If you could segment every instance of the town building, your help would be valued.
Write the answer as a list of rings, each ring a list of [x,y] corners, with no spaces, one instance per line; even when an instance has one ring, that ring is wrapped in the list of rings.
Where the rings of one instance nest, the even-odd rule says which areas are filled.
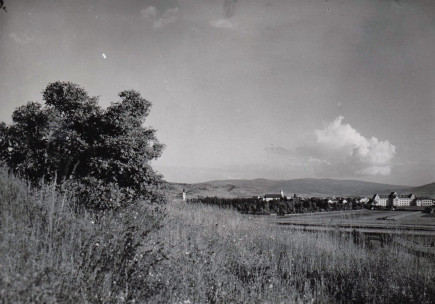
[[[282,189],[280,193],[281,194],[266,194],[263,199],[265,201],[280,200],[285,198],[284,195],[284,193]]]
[[[365,197],[362,198],[358,201],[361,203],[367,203],[371,200],[369,198]]]
[[[399,207],[415,205],[416,201],[415,203],[416,198],[414,194],[401,195],[397,195],[397,193],[395,197],[393,197],[393,206],[397,206]]]
[[[373,205],[380,206],[387,206],[388,200],[389,200],[389,196],[387,195],[379,194],[375,194],[372,200]]]
[[[423,206],[421,207],[433,206],[434,204],[434,200],[430,198],[426,197],[417,197],[416,200],[416,206]]]
[[[264,201],[279,200],[281,199],[281,195],[279,194],[266,194],[264,197],[263,201],[264,199]]]
[[[378,194],[373,195],[372,201],[373,205],[377,206],[390,207],[397,207],[416,206],[417,204],[417,199],[415,195],[413,194],[397,194],[397,192],[392,192],[388,195]],[[425,200],[425,204],[428,204],[428,200]]]

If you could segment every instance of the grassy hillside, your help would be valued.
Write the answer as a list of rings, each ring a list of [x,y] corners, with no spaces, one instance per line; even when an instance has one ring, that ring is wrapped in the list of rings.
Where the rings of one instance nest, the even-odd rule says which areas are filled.
[[[4,170],[0,170],[0,303],[124,303],[133,299],[142,302],[160,291],[158,283],[147,275],[151,266],[162,258],[152,238],[151,234],[159,224],[159,213],[152,210],[144,203],[117,213],[110,212],[94,214],[78,209],[74,200],[68,193],[60,194],[50,185],[42,186],[42,190],[32,190],[23,182],[6,174]]]
[[[165,292],[170,303],[324,303],[432,303],[435,296],[435,288],[432,283],[435,279],[434,262],[421,257],[413,256],[393,246],[370,248],[352,238],[336,233],[310,233],[271,226],[260,218],[240,215],[230,210],[224,210],[198,204],[171,203],[168,207],[168,220],[159,234],[165,238],[165,250],[168,258],[156,268],[155,274],[167,283]],[[171,268],[170,273],[164,270]]]
[[[59,194],[49,185],[38,191],[30,190],[26,185],[2,172],[0,176],[0,279],[0,303],[37,302],[42,303],[279,303],[432,303],[435,296],[435,261],[411,255],[393,246],[370,248],[351,237],[342,236],[339,232],[330,234],[324,233],[313,234],[271,226],[260,218],[248,217],[229,210],[224,210],[200,204],[185,204],[173,199],[167,204],[164,213],[153,205],[141,204],[118,213],[109,212],[94,214],[78,210],[72,196]]]

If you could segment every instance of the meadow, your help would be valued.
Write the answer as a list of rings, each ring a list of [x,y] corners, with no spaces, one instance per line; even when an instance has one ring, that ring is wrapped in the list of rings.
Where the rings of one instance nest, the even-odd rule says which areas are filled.
[[[250,303],[435,303],[435,261],[431,258],[413,255],[402,250],[396,245],[368,247],[340,234],[321,232],[313,233],[279,227],[262,218],[204,204],[187,204],[170,197],[164,207],[146,202],[136,204],[120,211],[91,212],[80,208],[75,198],[66,191],[58,191],[51,185],[44,185],[38,190],[32,189],[25,183],[1,171],[0,178],[0,277],[0,302],[7,303]]]

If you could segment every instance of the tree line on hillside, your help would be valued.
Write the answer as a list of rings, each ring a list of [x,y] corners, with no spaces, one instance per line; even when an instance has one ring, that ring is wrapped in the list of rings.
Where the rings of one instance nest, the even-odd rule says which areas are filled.
[[[275,214],[280,215],[298,213],[303,213],[329,211],[356,210],[367,208],[364,204],[355,199],[347,198],[345,204],[343,201],[335,203],[329,203],[327,199],[313,197],[308,199],[296,198],[265,201],[255,198],[230,198],[209,197],[189,199],[187,203],[199,203],[217,206],[221,208],[232,208],[244,214]]]

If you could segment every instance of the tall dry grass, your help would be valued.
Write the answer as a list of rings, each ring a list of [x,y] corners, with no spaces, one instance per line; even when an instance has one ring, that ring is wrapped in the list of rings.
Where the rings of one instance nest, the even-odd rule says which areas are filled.
[[[200,204],[187,204],[171,200],[164,211],[146,203],[130,207],[121,212],[91,213],[78,208],[73,197],[58,192],[48,184],[39,190],[29,189],[26,184],[0,170],[0,302],[5,303],[401,303],[433,303],[435,296],[435,282],[434,261],[411,255],[392,245],[370,249],[354,243],[352,239],[325,233],[308,233],[271,226],[263,219]]]
[[[91,213],[81,209],[67,192],[62,194],[56,191],[53,185],[43,185],[39,190],[31,189],[25,183],[0,170],[0,177],[0,293],[0,303],[119,303],[130,302],[134,300],[142,302],[161,290],[158,281],[149,280],[147,274],[150,267],[161,259],[160,247],[154,246],[156,242],[150,237],[151,233],[158,229],[161,213],[152,209],[146,204],[140,204],[116,213]]]
[[[160,239],[164,240],[165,251],[169,259],[165,261],[151,272],[165,283],[165,302],[178,303],[355,303],[435,303],[435,282],[434,261],[408,254],[393,245],[369,249],[363,244],[357,244],[351,236],[345,237],[341,234],[303,232],[274,226],[258,217],[243,215],[236,212],[199,204],[188,204],[172,202],[168,205],[166,222],[162,230],[158,232]]]

